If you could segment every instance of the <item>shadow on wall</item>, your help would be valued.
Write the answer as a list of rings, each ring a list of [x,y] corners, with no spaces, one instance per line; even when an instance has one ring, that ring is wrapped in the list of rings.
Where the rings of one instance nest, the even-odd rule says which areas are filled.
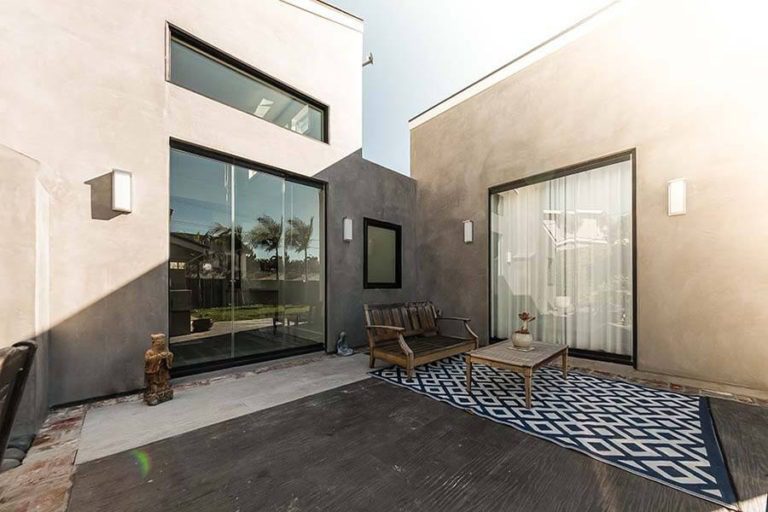
[[[328,348],[332,351],[339,332],[345,331],[352,346],[366,345],[363,317],[363,304],[398,302],[427,299],[419,282],[419,259],[417,255],[419,236],[417,183],[414,179],[364,159],[359,149],[315,175],[328,182],[327,205],[327,225]],[[153,332],[168,332],[168,265],[164,260],[139,276],[49,328],[37,338],[48,340],[48,376],[42,370],[37,378],[41,386],[47,385],[49,405],[58,405],[137,390],[143,386],[143,354],[149,344],[149,335]],[[402,229],[402,287],[395,289],[364,289],[364,217],[400,225]],[[86,182],[91,188],[92,219],[109,220],[120,214],[111,211],[111,175],[107,173]],[[353,240],[344,243],[342,236],[344,216],[353,219]],[[444,310],[444,314],[465,316],[467,312]]]
[[[123,214],[112,210],[112,173],[110,172],[92,179],[85,182],[85,184],[90,186],[91,192],[91,218],[95,220],[109,220]]]
[[[364,345],[363,304],[422,299],[418,285],[415,218],[417,193],[415,180],[362,158],[362,151],[358,150],[320,172],[315,177],[328,181],[327,209],[328,311],[328,347],[331,351],[340,331],[346,331],[351,345]],[[143,354],[148,346],[150,332],[167,332],[168,290],[167,263],[163,262],[49,329],[49,404],[57,405],[136,390],[143,386]],[[366,217],[402,225],[402,258],[403,280],[401,289],[363,289],[363,221]],[[120,214],[111,210],[111,173],[87,181],[91,189],[92,218],[99,220],[108,220]],[[353,241],[342,241],[342,217],[352,218],[354,223]]]
[[[328,311],[328,347],[331,351],[340,331],[347,331],[349,343],[359,346],[365,344],[362,307],[364,303],[390,302],[420,299],[416,252],[416,182],[411,178],[363,159],[359,149],[319,173],[315,177],[328,181],[327,209]],[[150,332],[167,332],[168,290],[168,274],[166,262],[162,263],[51,328],[50,333],[50,403],[55,405],[136,390],[143,386],[143,352],[148,347]],[[401,289],[363,289],[363,220],[364,216],[402,225],[402,256],[403,282]],[[92,218],[99,220],[108,220],[120,214],[111,210],[111,173],[87,181],[91,189]],[[352,242],[342,241],[342,220],[345,216],[354,219],[354,233]]]
[[[37,345],[37,351],[30,372],[13,426],[12,437],[21,435],[26,436],[35,434],[48,411],[48,371],[49,337],[46,332],[34,338]]]
[[[167,331],[167,266],[164,262],[52,327],[49,332],[49,404],[56,405],[136,390],[143,387],[143,353],[149,347],[150,333]]]

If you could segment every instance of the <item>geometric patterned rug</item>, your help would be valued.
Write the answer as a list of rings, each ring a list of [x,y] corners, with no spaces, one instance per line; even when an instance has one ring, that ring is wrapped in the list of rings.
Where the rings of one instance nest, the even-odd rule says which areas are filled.
[[[565,447],[638,475],[737,511],[736,499],[715,431],[708,401],[703,397],[695,397],[570,371],[566,381],[559,368],[543,367],[534,373],[533,408],[525,408],[523,378],[515,373],[479,364],[473,365],[473,382],[471,395],[467,393],[464,357],[455,356],[416,368],[412,379],[408,379],[405,372],[397,366],[371,371],[373,376]]]

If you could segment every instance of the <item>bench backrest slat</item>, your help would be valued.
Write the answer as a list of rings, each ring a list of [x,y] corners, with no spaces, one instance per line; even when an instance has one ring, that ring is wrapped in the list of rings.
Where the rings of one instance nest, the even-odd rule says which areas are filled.
[[[364,317],[367,326],[374,325],[385,325],[405,328],[404,336],[430,336],[438,333],[436,318],[437,310],[430,301],[415,301],[411,302],[388,304],[364,304]],[[368,331],[368,338],[374,342],[397,339],[398,333],[388,330],[377,329]]]

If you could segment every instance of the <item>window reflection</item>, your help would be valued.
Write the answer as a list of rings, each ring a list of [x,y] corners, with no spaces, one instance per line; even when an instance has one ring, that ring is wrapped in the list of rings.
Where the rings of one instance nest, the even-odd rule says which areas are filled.
[[[169,265],[171,345],[180,367],[225,359],[284,352],[324,342],[324,303],[322,189],[309,185],[288,181],[281,176],[224,163],[175,149],[171,153],[171,256]]]
[[[327,140],[324,130],[324,110],[292,95],[258,78],[233,67],[210,55],[188,42],[172,38],[170,45],[170,78],[171,82],[242,111],[298,133],[320,140]]]

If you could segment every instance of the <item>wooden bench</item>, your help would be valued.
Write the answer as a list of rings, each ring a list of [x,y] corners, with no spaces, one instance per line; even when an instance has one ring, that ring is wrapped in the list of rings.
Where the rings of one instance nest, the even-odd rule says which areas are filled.
[[[376,358],[405,368],[409,378],[413,376],[413,369],[417,366],[478,348],[478,337],[469,326],[470,318],[439,316],[435,307],[430,301],[404,303],[364,305],[365,324],[370,353],[370,368],[374,367]],[[445,321],[462,322],[467,337],[443,335],[440,331],[440,324]]]

